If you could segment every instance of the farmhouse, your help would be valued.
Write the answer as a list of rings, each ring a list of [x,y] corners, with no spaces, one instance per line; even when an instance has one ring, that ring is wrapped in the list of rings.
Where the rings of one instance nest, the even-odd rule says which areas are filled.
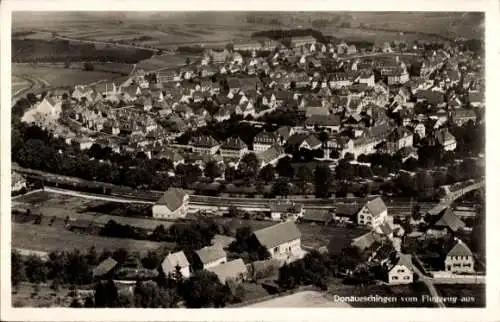
[[[238,259],[221,264],[213,267],[207,268],[207,270],[216,274],[220,282],[223,284],[230,280],[237,283],[244,281],[248,275],[248,271],[246,266],[242,259],[238,257]]]
[[[92,270],[92,274],[94,278],[104,278],[111,277],[117,266],[118,262],[111,257],[109,257],[104,260],[96,267]]]
[[[282,221],[280,220],[289,221],[287,220],[295,221],[303,216],[304,212],[303,204],[299,204],[292,202],[277,202],[270,205],[270,209],[271,219],[277,221]]]
[[[376,198],[369,201],[361,208],[357,215],[357,221],[359,225],[366,225],[372,228],[376,228],[376,227],[381,225],[387,218],[387,207],[383,201],[380,197],[376,197]]]
[[[474,272],[474,260],[473,255],[471,251],[468,246],[459,239],[456,239],[456,242],[452,248],[447,252],[445,260],[445,271],[452,273],[470,273]]]
[[[277,224],[254,232],[254,236],[261,245],[266,248],[273,259],[279,259],[292,260],[302,255],[301,242],[301,234],[297,226],[291,220],[286,222]]]
[[[178,266],[181,274],[185,278],[190,278],[190,265],[183,251],[180,251],[175,253],[171,253],[166,256],[161,265],[162,270],[165,275],[171,274],[175,274]]]
[[[152,209],[153,218],[160,219],[173,219],[182,218],[186,217],[188,208],[189,196],[184,190],[177,188],[169,188],[155,204]]]
[[[413,282],[413,265],[411,261],[411,255],[405,254],[400,254],[397,258],[392,266],[388,268],[388,283],[391,285],[405,284],[409,284]]]
[[[202,269],[207,269],[212,268],[219,265],[227,262],[227,256],[224,250],[217,246],[208,246],[196,251],[196,254]]]

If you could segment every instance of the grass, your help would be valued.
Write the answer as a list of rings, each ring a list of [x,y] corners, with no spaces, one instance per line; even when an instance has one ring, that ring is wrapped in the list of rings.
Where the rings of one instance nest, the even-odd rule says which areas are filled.
[[[34,284],[28,283],[21,283],[16,290],[12,292],[12,307],[69,307],[72,300],[72,296],[69,296],[70,290],[61,286],[58,292],[51,290],[49,284],[39,284],[39,292],[34,292]]]
[[[112,80],[118,76],[116,73],[100,71],[84,71],[80,69],[54,67],[32,64],[20,64],[12,63],[12,74],[16,76],[25,76],[41,80],[42,82],[54,87],[64,87],[68,86],[72,87],[81,84],[88,84],[103,80]]]
[[[456,303],[451,303],[447,302],[446,305],[448,307],[458,307],[462,308],[467,307],[473,307],[477,308],[486,306],[486,292],[484,284],[435,284],[435,287],[439,295],[443,297],[457,297]]]
[[[12,247],[40,251],[49,252],[59,250],[88,249],[93,246],[100,252],[105,249],[114,250],[121,248],[125,248],[131,252],[145,253],[149,250],[155,250],[161,247],[161,243],[155,242],[115,238],[111,238],[89,235],[82,235],[68,231],[65,228],[31,224],[12,223]]]

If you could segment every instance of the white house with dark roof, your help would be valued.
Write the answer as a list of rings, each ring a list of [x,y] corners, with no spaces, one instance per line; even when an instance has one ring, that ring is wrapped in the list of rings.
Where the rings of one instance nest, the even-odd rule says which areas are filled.
[[[221,247],[217,246],[208,246],[196,251],[195,252],[199,261],[202,265],[202,269],[209,269],[215,267],[219,265],[227,262],[227,255],[225,251]]]
[[[288,221],[255,231],[253,234],[259,243],[264,247],[265,247],[273,259],[285,260],[289,262],[302,257],[304,253],[301,247],[301,232],[293,221]]]
[[[445,271],[452,273],[470,273],[474,272],[474,258],[472,253],[468,246],[459,239],[456,239],[455,245],[447,252],[445,260]]]
[[[170,219],[185,218],[187,214],[189,202],[189,196],[183,189],[175,188],[169,188],[153,206],[152,211],[153,218],[160,219]]]
[[[275,221],[280,221],[282,220],[287,221],[292,220],[290,221],[295,221],[300,218],[304,216],[304,208],[302,204],[293,202],[278,202],[270,204],[270,211],[271,219]]]
[[[399,254],[395,261],[393,265],[388,268],[388,281],[389,285],[409,284],[413,282],[413,265],[411,261],[411,255],[405,254]]]
[[[220,149],[220,153],[222,157],[229,158],[241,158],[244,154],[248,152],[248,148],[246,144],[238,137],[230,137],[232,138],[228,138],[221,146]]]
[[[387,207],[383,201],[380,197],[376,197],[365,204],[357,214],[357,221],[359,225],[365,225],[370,227],[375,228],[381,225],[386,221],[388,214]]]
[[[223,284],[230,280],[234,282],[241,282],[245,280],[248,276],[248,272],[247,267],[241,258],[237,258],[239,259],[234,260],[212,267],[207,268],[206,270],[212,272],[217,275],[219,281]]]
[[[171,274],[175,274],[178,266],[180,268],[180,272],[184,278],[190,278],[190,265],[183,251],[178,251],[180,252],[171,253],[166,256],[161,265],[161,267],[165,275]]]

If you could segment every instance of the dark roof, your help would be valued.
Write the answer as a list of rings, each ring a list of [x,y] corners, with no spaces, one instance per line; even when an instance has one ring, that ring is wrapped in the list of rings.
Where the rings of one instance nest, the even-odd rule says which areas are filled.
[[[196,253],[203,264],[212,262],[227,256],[225,251],[221,248],[218,246],[209,246],[196,251]]]
[[[196,136],[198,137],[193,137],[191,140],[191,145],[198,147],[206,147],[210,148],[218,145],[219,144],[213,137],[209,136]]]
[[[339,126],[341,122],[340,115],[331,114],[329,115],[312,115],[305,121],[306,125],[329,126]]]
[[[156,203],[156,205],[163,205],[168,206],[169,210],[174,211],[178,209],[178,208],[182,206],[184,198],[187,194],[183,189],[175,188],[169,188],[160,198]]]
[[[286,222],[282,223],[258,230],[253,233],[261,245],[267,249],[271,249],[284,243],[292,241],[301,238],[301,233],[297,226],[291,221]]]
[[[285,154],[285,153],[284,149],[280,146],[276,144],[274,144],[266,150],[261,152],[257,155],[258,158],[261,162],[266,164],[271,161]]]
[[[447,256],[471,256],[473,255],[469,247],[459,239],[458,239],[455,245],[448,251]]]
[[[449,207],[447,208],[441,212],[440,217],[433,226],[438,227],[446,227],[450,229],[455,232],[459,229],[465,227],[465,223],[459,218],[454,214],[453,210]]]
[[[238,150],[244,149],[247,148],[246,144],[238,137],[230,137],[221,145],[221,149]]]
[[[371,247],[375,242],[379,243],[384,239],[383,235],[377,233],[373,231],[371,231],[361,236],[356,238],[352,241],[351,245],[361,250],[364,250]]]
[[[115,268],[118,263],[117,261],[110,257],[108,257],[108,258],[101,262],[98,266],[93,269],[93,276],[95,277],[99,277],[107,274],[112,270]]]
[[[306,209],[302,219],[306,221],[323,222],[328,222],[332,217],[329,211],[328,210],[318,209]]]
[[[395,264],[388,270],[390,271],[396,266],[401,265],[399,266],[404,266],[411,270],[413,270],[413,268],[412,259],[410,254],[401,254],[395,259],[397,260],[393,263]]]
[[[415,95],[417,99],[423,99],[432,105],[437,105],[444,102],[444,94],[438,91],[428,90],[418,90]]]
[[[256,135],[254,139],[254,143],[264,142],[267,143],[270,139],[270,141],[277,142],[279,138],[278,138],[277,134],[273,132],[269,132],[263,131]]]
[[[380,215],[383,212],[387,210],[387,207],[383,201],[380,197],[376,197],[376,198],[369,201],[365,204],[365,205],[372,215],[376,217]]]

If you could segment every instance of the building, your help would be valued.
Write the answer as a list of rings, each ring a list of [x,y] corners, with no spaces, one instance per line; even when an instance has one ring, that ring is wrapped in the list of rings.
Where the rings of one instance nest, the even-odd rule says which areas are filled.
[[[212,267],[206,269],[216,275],[221,283],[224,284],[228,281],[230,281],[238,283],[242,282],[247,279],[248,275],[247,267],[241,258]]]
[[[456,239],[456,242],[452,248],[447,252],[445,260],[445,271],[452,273],[474,273],[474,258],[472,253],[468,246],[459,239]]]
[[[381,225],[387,218],[388,213],[387,211],[387,207],[383,201],[380,197],[376,197],[365,204],[357,214],[357,221],[359,225],[365,225],[370,227],[375,228]]]
[[[265,151],[272,147],[274,145],[278,143],[279,143],[279,138],[275,133],[271,132],[262,132],[255,136],[255,137],[253,141],[253,149],[256,153]]]
[[[387,147],[387,152],[391,154],[395,153],[401,149],[404,148],[413,146],[413,134],[409,130],[404,127],[398,127],[392,132],[388,135],[386,139]]]
[[[169,188],[162,196],[154,205],[152,209],[153,218],[160,219],[172,219],[185,218],[187,214],[189,202],[189,196],[184,190],[177,188]]]
[[[261,43],[257,41],[249,41],[247,42],[235,42],[233,45],[233,50],[236,51],[246,51],[261,50],[263,47],[262,43]]]
[[[273,259],[291,259],[294,257],[300,256],[302,252],[301,245],[301,233],[295,223],[291,221],[282,223],[255,231],[253,234],[259,243],[261,245],[266,248]]]
[[[315,38],[311,35],[307,36],[295,36],[291,37],[290,41],[291,47],[300,47],[305,45],[316,44],[316,38]]]
[[[229,158],[237,158],[237,159],[241,158],[244,154],[248,152],[248,148],[246,144],[238,137],[230,137],[232,138],[228,138],[221,146],[220,149],[220,153],[222,157]]]
[[[185,278],[190,278],[190,265],[183,251],[180,251],[175,253],[171,253],[166,256],[161,265],[161,267],[165,275],[171,274],[175,274],[178,266],[181,274]]]
[[[192,138],[190,144],[194,153],[214,155],[218,150],[220,146],[220,145],[213,137],[209,136],[198,136]]]
[[[257,154],[257,157],[260,162],[260,168],[262,168],[270,164],[274,166],[275,166],[280,159],[286,157],[287,155],[284,149],[280,145],[276,144],[266,150],[261,152]]]
[[[432,226],[432,230],[446,230],[452,233],[454,233],[461,229],[462,229],[466,226],[464,222],[457,216],[455,214],[451,207],[447,207],[447,208],[443,210],[437,215],[437,219]]]
[[[221,248],[217,246],[208,246],[194,252],[197,253],[196,254],[202,269],[209,269],[215,267],[219,265],[227,262],[227,255],[225,251]]]
[[[388,281],[389,285],[409,284],[413,282],[413,265],[411,259],[411,255],[405,254],[399,254],[397,258],[392,266],[388,268]]]
[[[28,110],[23,116],[21,121],[29,123],[34,122],[37,117],[34,115],[38,115],[44,118],[54,119],[54,120],[59,118],[62,112],[62,106],[60,101],[57,101],[50,97],[46,97],[33,109]]]
[[[449,133],[448,129],[440,129],[434,133],[434,139],[436,140],[437,144],[441,145],[445,151],[453,151],[457,148],[457,143],[455,137],[450,133]]]
[[[312,130],[316,127],[328,129],[329,131],[336,132],[340,131],[341,124],[341,120],[339,115],[329,114],[331,115],[312,115],[305,120],[305,124],[306,128]]]
[[[300,218],[304,215],[304,210],[303,205],[293,202],[281,202],[277,202],[270,205],[270,211],[271,219],[277,221],[295,221]]]
[[[333,221],[335,216],[328,210],[322,209],[308,209],[306,210],[305,210],[303,215],[300,220],[302,221],[300,222],[307,222],[321,224],[326,225]]]
[[[96,267],[92,270],[93,279],[94,278],[106,278],[111,277],[111,276],[117,267],[118,263],[116,260],[111,257],[109,257],[104,260]]]

